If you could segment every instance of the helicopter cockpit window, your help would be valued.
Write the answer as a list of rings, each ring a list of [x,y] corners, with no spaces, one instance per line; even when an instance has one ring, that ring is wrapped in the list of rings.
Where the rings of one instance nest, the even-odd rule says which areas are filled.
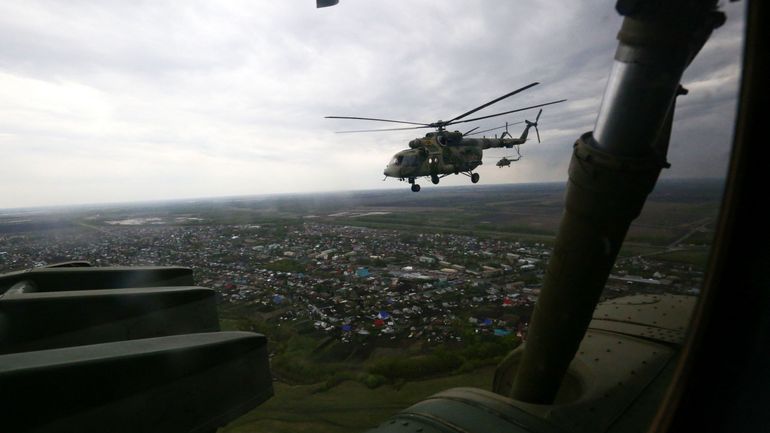
[[[404,155],[400,155],[398,156],[393,158],[393,159],[391,163],[396,166],[401,165],[402,162],[404,157],[402,156]]]
[[[403,159],[403,165],[408,166],[415,166],[419,165],[420,161],[418,157],[415,155],[405,155]]]

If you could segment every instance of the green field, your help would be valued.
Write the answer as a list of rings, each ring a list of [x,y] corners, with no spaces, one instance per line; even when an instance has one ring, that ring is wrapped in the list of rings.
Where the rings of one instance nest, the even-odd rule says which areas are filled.
[[[705,247],[700,248],[694,248],[678,251],[672,251],[657,255],[654,257],[658,260],[671,262],[688,264],[702,268],[706,266],[710,252],[709,248]]]
[[[319,392],[320,384],[310,385],[291,385],[275,382],[275,394],[273,398],[219,431],[223,433],[244,433],[248,432],[297,433],[304,432],[325,433],[359,433],[376,426],[390,416],[411,405],[437,392],[459,386],[470,386],[490,390],[494,373],[494,367],[486,367],[473,372],[426,380],[406,382],[400,389],[387,385],[374,389],[370,389],[358,382],[346,381],[331,389]]]

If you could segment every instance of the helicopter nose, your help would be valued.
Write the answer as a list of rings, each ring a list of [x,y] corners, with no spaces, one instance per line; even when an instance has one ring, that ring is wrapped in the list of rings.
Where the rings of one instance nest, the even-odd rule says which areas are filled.
[[[395,172],[395,167],[394,167],[390,164],[386,166],[383,173],[386,176],[393,177],[397,177],[396,173]]]

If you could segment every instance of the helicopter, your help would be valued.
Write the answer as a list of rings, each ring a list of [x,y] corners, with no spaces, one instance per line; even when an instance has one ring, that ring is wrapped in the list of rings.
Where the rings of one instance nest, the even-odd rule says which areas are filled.
[[[511,159],[507,159],[510,157],[506,156],[503,156],[496,164],[496,166],[501,168],[504,167],[509,167],[511,163],[519,160],[519,158]],[[509,158],[513,158],[515,157],[511,157]]]
[[[534,127],[539,141],[538,123],[542,110],[538,113],[534,122],[525,119],[526,126],[518,138],[512,137],[508,130],[508,123],[499,138],[469,138],[468,136],[500,128],[476,132],[478,126],[464,133],[459,131],[447,132],[446,127],[453,124],[471,122],[564,102],[566,99],[559,100],[485,116],[467,119],[465,117],[502,100],[539,84],[538,82],[533,82],[455,117],[448,121],[439,120],[432,123],[424,123],[386,119],[345,116],[325,116],[332,119],[364,120],[419,125],[412,127],[360,130],[340,131],[337,133],[349,133],[406,130],[425,128],[435,128],[435,132],[429,132],[424,137],[412,139],[409,143],[409,149],[402,150],[394,155],[383,171],[385,179],[390,177],[408,181],[413,192],[419,192],[421,188],[416,179],[428,176],[433,184],[438,184],[445,176],[462,174],[469,177],[472,183],[478,183],[480,175],[474,171],[482,162],[483,150],[493,148],[511,148],[527,142],[529,130]]]

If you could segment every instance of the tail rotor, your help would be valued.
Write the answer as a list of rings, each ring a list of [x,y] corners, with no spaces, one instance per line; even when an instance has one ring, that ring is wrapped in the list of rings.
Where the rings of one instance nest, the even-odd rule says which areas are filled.
[[[528,127],[534,127],[535,129],[539,144],[541,142],[539,134],[538,125],[539,118],[543,110],[541,109],[540,109],[537,116],[536,115],[536,120],[533,122],[526,120],[525,121]]]

